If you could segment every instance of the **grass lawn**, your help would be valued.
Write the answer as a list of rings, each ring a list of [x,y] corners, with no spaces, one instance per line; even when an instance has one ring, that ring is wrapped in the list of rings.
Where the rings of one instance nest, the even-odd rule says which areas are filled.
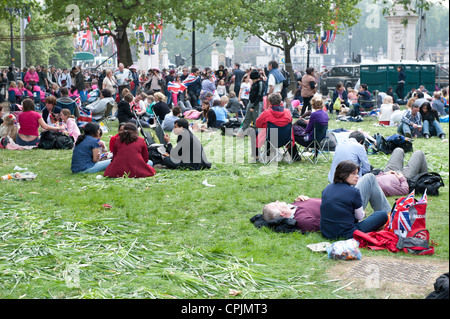
[[[372,290],[338,289],[345,284],[330,277],[330,269],[338,263],[352,263],[327,259],[326,254],[311,252],[305,245],[324,241],[320,233],[302,234],[298,233],[284,234],[254,227],[249,218],[261,212],[264,204],[277,200],[291,202],[300,194],[318,198],[326,185],[330,163],[320,162],[315,166],[306,161],[266,166],[233,159],[237,155],[230,151],[243,147],[244,141],[218,133],[201,135],[202,142],[213,165],[210,170],[196,172],[186,171],[158,170],[154,177],[143,179],[121,179],[96,178],[96,174],[75,175],[70,172],[71,151],[55,150],[0,151],[0,175],[13,173],[16,165],[37,174],[35,181],[0,181],[0,297],[6,299],[27,298],[191,298],[300,298],[304,299],[371,298],[376,294]],[[449,143],[433,137],[429,140],[418,139],[413,142],[414,150],[425,151],[430,171],[441,173],[445,184],[438,197],[430,197],[427,212],[427,226],[436,245],[433,256],[414,256],[362,249],[362,258],[380,256],[401,260],[406,257],[421,260],[441,262],[449,260],[449,166]],[[375,127],[375,118],[367,118],[361,123],[337,122],[331,117],[329,128],[361,129],[372,134],[379,132],[385,137],[395,133],[395,128]],[[376,168],[383,168],[389,158],[385,155],[369,155],[370,162]],[[112,132],[104,134],[105,141],[118,130],[115,121]],[[444,131],[449,135],[449,123],[443,123]],[[214,187],[201,184],[205,180]],[[112,208],[104,208],[102,204],[109,204]],[[409,295],[404,298],[424,298]],[[389,198],[391,205],[396,198]]]

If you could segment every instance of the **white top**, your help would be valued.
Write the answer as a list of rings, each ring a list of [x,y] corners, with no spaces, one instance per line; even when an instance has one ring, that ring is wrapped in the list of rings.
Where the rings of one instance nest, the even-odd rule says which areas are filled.
[[[281,82],[277,84],[276,83],[275,76],[274,78],[273,74],[270,74],[268,80],[268,86],[270,89],[270,86],[274,86],[274,89],[272,93],[280,93],[282,90],[283,86],[283,82]]]
[[[250,83],[243,82],[241,83],[241,87],[240,96],[241,100],[246,99],[248,100],[249,98],[249,96],[251,85]]]
[[[393,112],[393,108],[392,110],[393,104],[383,104],[380,106],[380,110],[379,121],[390,121],[391,116]]]

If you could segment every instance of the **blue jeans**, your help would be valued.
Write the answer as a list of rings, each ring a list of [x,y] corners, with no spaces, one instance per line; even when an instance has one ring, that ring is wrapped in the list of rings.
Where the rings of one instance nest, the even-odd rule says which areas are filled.
[[[25,141],[20,138],[18,134],[16,137],[15,143],[21,146],[37,146],[39,143],[40,142],[40,138],[38,136],[35,140],[31,141]]]
[[[401,122],[397,130],[398,134],[403,135],[407,134],[405,133],[410,133],[412,137],[413,136],[416,135],[421,136],[421,132],[417,129],[413,129],[412,127],[405,123]]]
[[[388,216],[386,212],[384,211],[376,211],[362,221],[356,224],[356,228],[362,232],[366,233],[374,231],[378,231],[387,221],[388,220]]]
[[[90,168],[84,171],[80,172],[81,173],[97,173],[101,171],[104,171],[106,168],[111,162],[110,158],[109,160],[105,160],[97,162]]]
[[[444,132],[439,122],[435,120],[430,123],[429,122],[428,120],[424,120],[423,123],[423,134],[428,134],[431,136],[439,136],[444,133]]]

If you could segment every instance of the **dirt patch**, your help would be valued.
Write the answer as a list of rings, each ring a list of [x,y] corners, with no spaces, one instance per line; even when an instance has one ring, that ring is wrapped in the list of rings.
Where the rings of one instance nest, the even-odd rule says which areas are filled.
[[[448,261],[437,261],[432,259],[428,260],[408,257],[395,258],[391,257],[364,257],[358,261],[336,261],[336,265],[329,270],[329,276],[334,279],[340,279],[340,287],[333,292],[339,297],[339,291],[344,290],[353,294],[358,298],[401,299],[423,299],[434,290],[434,283],[437,278],[444,273],[449,271],[449,265]]]

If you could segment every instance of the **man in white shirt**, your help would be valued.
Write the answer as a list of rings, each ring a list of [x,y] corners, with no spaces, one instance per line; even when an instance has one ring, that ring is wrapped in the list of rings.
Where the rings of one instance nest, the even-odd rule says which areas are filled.
[[[268,90],[267,94],[276,93],[280,93],[283,88],[283,82],[285,78],[284,77],[281,73],[281,72],[278,68],[278,63],[273,60],[268,62],[268,68],[269,72],[268,81]]]
[[[124,68],[124,64],[123,63],[119,63],[119,68],[114,74],[118,84],[119,94],[121,96],[122,91],[125,87],[126,88],[130,89],[130,83],[132,80],[131,71],[128,69]]]

